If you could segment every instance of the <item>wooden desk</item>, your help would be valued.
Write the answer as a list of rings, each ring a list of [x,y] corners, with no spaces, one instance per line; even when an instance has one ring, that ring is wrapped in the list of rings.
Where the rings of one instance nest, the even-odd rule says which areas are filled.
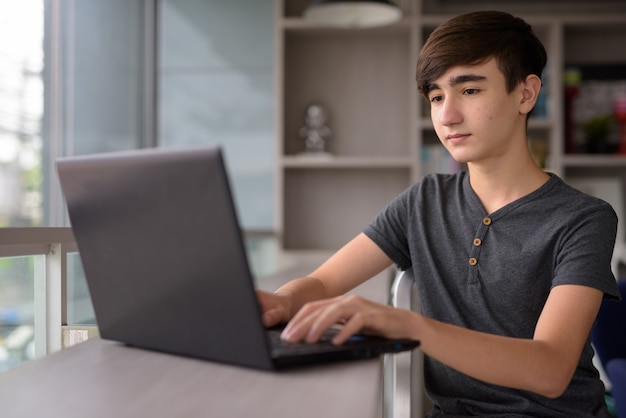
[[[4,417],[91,418],[110,417],[115,418],[138,417],[163,418],[204,417],[228,418],[325,417],[381,417],[380,360],[359,361],[277,373],[258,371],[147,351],[96,338],[36,361],[28,363],[0,375],[0,415]]]
[[[15,418],[44,416],[48,418],[148,417],[153,418],[214,417],[218,418],[309,417],[373,418],[382,416],[382,392],[381,381],[382,359],[327,365],[276,373],[258,371],[127,347],[121,344],[96,338],[23,365],[0,375],[0,416]],[[389,281],[382,277],[365,284],[358,292],[379,301],[385,301]],[[260,281],[260,287],[272,289],[281,282],[310,269],[311,263],[299,264],[298,271],[285,271],[269,280]]]

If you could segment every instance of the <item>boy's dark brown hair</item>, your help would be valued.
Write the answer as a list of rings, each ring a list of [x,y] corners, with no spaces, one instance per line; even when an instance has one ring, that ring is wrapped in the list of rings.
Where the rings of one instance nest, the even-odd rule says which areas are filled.
[[[444,23],[432,32],[420,52],[417,64],[416,78],[419,91],[427,97],[433,82],[453,66],[480,64],[494,57],[506,81],[506,88],[509,93],[531,73],[540,77],[547,61],[547,55],[543,45],[533,32],[531,26],[521,19],[504,12],[496,11],[480,11],[460,15]]]

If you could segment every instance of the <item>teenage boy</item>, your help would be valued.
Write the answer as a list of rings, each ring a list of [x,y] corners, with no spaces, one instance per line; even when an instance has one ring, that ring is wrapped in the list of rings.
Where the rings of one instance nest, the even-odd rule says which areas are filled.
[[[451,175],[428,175],[397,197],[362,232],[307,277],[295,279],[273,293],[258,292],[266,326],[288,321],[282,337],[289,341],[316,341],[324,330],[336,324],[344,324],[333,342],[341,344],[356,332],[419,340],[425,356],[424,370],[427,393],[435,405],[429,416],[503,416],[574,417],[607,416],[603,385],[593,364],[590,332],[603,297],[620,298],[610,266],[617,225],[616,214],[607,203],[574,190],[555,175],[542,171],[534,162],[528,150],[526,134],[527,118],[536,102],[541,86],[541,74],[546,62],[546,51],[527,23],[508,14],[494,11],[469,13],[449,20],[432,33],[420,53],[417,65],[417,87],[430,103],[432,121],[440,141],[457,161],[467,164],[467,170]],[[402,269],[412,268],[419,295],[421,312],[402,310],[343,294],[394,263]]]

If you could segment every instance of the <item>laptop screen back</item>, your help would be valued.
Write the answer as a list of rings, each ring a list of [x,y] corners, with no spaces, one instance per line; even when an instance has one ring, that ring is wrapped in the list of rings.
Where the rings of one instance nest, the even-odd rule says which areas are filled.
[[[225,362],[264,368],[272,368],[235,210],[221,152],[216,146],[196,149],[177,150],[149,149],[70,158],[58,161],[57,166],[71,221],[83,264],[101,337],[142,347]]]

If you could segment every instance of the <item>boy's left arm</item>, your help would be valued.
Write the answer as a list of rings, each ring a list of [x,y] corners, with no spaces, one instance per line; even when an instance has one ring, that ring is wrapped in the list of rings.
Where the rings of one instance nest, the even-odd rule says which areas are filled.
[[[341,297],[314,302],[303,307],[290,322],[288,337],[293,341],[302,340],[315,341],[326,328],[338,323],[345,324],[342,331],[336,336],[336,343],[341,343],[354,333],[363,331],[389,338],[408,338],[420,341],[420,348],[424,353],[457,370],[479,380],[498,385],[531,391],[547,397],[558,397],[566,390],[578,365],[582,350],[587,340],[603,298],[602,292],[591,287],[576,285],[559,285],[552,289],[539,319],[532,339],[506,337],[471,330],[425,317],[418,313],[376,304],[358,297]]]

